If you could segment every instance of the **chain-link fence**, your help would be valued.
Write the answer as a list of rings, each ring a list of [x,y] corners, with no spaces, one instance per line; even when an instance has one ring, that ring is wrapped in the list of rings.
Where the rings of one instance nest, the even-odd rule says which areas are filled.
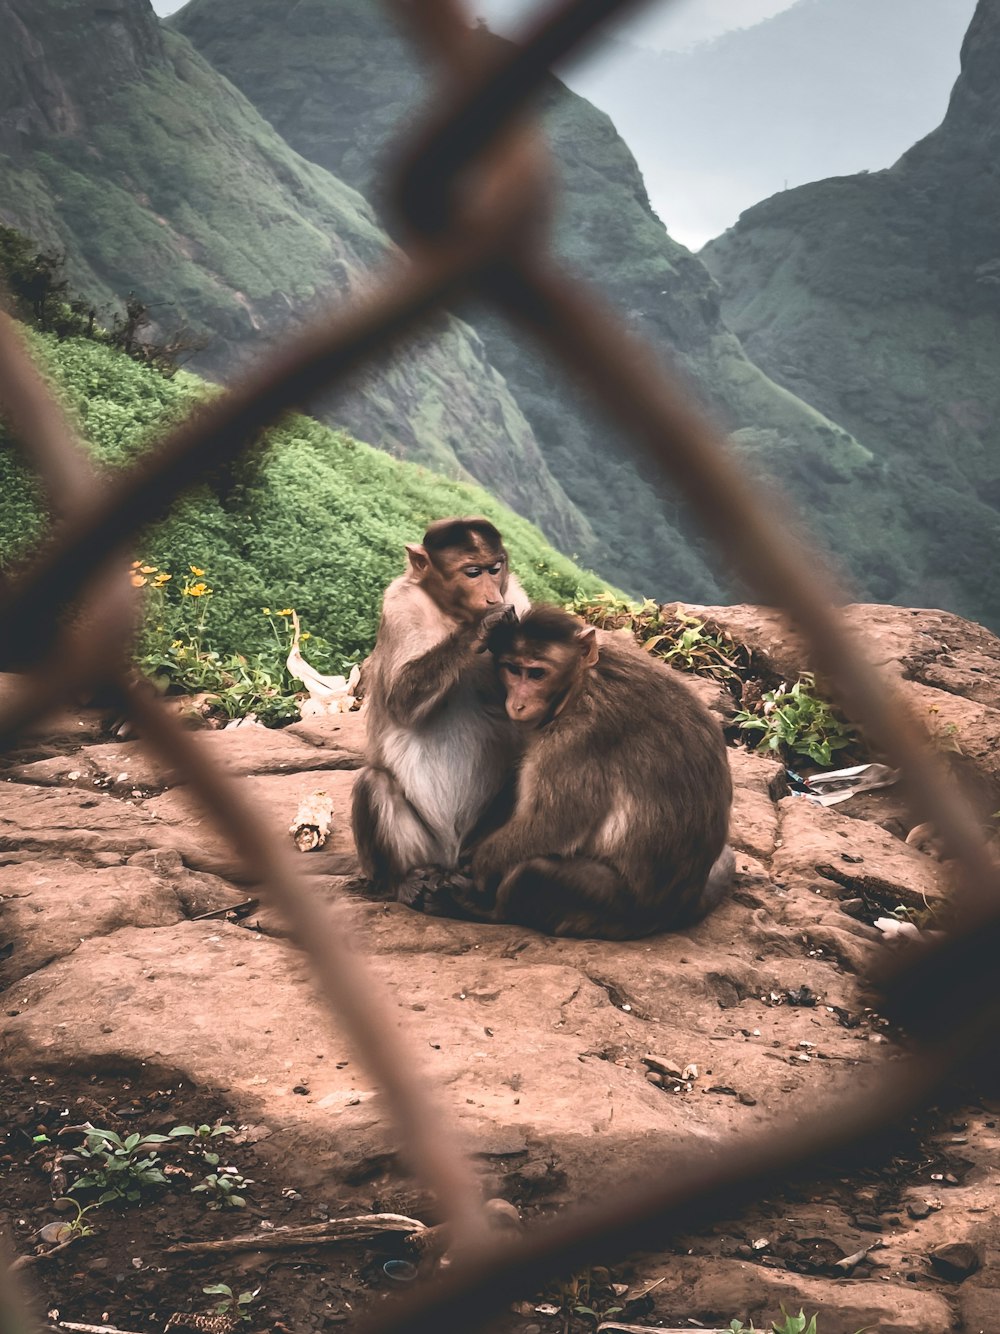
[[[517,1293],[531,1292],[559,1269],[661,1241],[672,1231],[729,1211],[748,1191],[760,1192],[818,1156],[892,1123],[923,1100],[995,1028],[995,949],[1000,940],[999,876],[976,819],[930,746],[921,724],[859,650],[837,609],[838,595],[741,472],[720,435],[644,346],[578,277],[560,268],[546,242],[551,177],[543,144],[526,113],[548,70],[624,5],[624,0],[565,0],[517,43],[499,50],[477,43],[457,0],[387,0],[440,69],[435,108],[421,134],[402,151],[392,186],[408,252],[374,277],[365,297],[297,338],[242,384],[205,404],[135,464],[101,482],[28,358],[13,321],[0,316],[0,405],[47,493],[55,530],[33,563],[0,591],[0,637],[23,674],[0,708],[0,737],[8,737],[71,693],[102,683],[115,685],[146,744],[186,779],[237,849],[311,961],[319,989],[384,1095],[407,1159],[466,1242],[449,1271],[368,1319],[369,1331],[470,1330]],[[245,791],[214,764],[130,669],[129,653],[137,612],[127,570],[130,541],[208,470],[239,456],[269,423],[374,359],[386,357],[440,307],[472,292],[487,298],[552,350],[694,508],[735,571],[763,602],[786,609],[845,711],[903,774],[915,821],[930,820],[961,872],[951,935],[931,948],[914,946],[880,979],[883,1010],[911,1032],[918,1049],[872,1089],[740,1137],[659,1177],[651,1162],[644,1182],[590,1210],[573,1210],[502,1248],[490,1241],[481,1215],[478,1179],[447,1133],[437,1096],[414,1075],[392,1002],[371,974],[342,910],[319,907],[286,843],[267,828]],[[0,1320],[6,1329],[26,1327],[11,1288],[0,1294]]]

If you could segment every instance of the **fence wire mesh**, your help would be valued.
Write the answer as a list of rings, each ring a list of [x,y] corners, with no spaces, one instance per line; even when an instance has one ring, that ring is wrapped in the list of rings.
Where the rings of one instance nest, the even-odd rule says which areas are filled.
[[[729,1211],[750,1191],[764,1190],[820,1157],[889,1125],[918,1105],[998,1026],[994,963],[1000,938],[999,873],[972,812],[901,697],[867,661],[837,608],[842,599],[744,476],[716,428],[578,275],[563,271],[547,245],[551,177],[543,141],[525,113],[551,66],[626,6],[625,0],[564,0],[504,52],[485,56],[456,0],[386,0],[440,68],[435,104],[422,131],[400,149],[391,192],[408,238],[406,254],[375,276],[365,297],[315,325],[239,385],[206,404],[133,465],[103,483],[29,360],[12,320],[0,318],[0,404],[49,498],[55,522],[51,538],[28,568],[0,591],[0,636],[24,675],[0,708],[0,740],[83,687],[113,683],[147,746],[186,777],[310,959],[318,989],[384,1095],[407,1159],[466,1243],[449,1271],[362,1323],[373,1334],[475,1328],[508,1300],[572,1265],[663,1241],[670,1233]],[[643,1182],[590,1209],[578,1208],[498,1249],[483,1224],[477,1179],[452,1134],[439,1097],[414,1075],[394,1006],[365,963],[361,943],[351,938],[345,912],[320,909],[290,852],[236,783],[204,754],[132,671],[127,658],[138,611],[126,571],[129,542],[209,469],[237,457],[280,415],[392,350],[448,302],[472,292],[487,298],[552,350],[619,427],[628,431],[666,481],[685,495],[735,571],[763,602],[786,610],[844,710],[902,773],[915,820],[931,820],[960,873],[952,932],[934,946],[913,947],[881,978],[882,1009],[913,1034],[918,1050],[871,1089],[772,1124],[662,1173],[652,1161]],[[28,1327],[23,1307],[10,1280],[0,1290],[0,1322],[6,1331]]]

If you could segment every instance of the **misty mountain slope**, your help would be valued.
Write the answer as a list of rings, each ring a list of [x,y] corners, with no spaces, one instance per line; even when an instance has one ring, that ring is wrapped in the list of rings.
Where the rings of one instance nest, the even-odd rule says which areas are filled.
[[[134,289],[166,332],[186,324],[210,341],[195,365],[219,377],[257,356],[321,303],[338,302],[362,289],[365,274],[385,255],[390,243],[359,193],[290,149],[253,106],[177,33],[163,29],[144,0],[0,0],[0,219],[65,252],[71,281],[92,300],[112,302]],[[387,367],[362,373],[323,414],[392,453],[423,462],[450,476],[486,481],[503,474],[505,497],[565,548],[588,556],[594,542],[588,525],[552,477],[523,415],[472,330],[442,316],[433,332]]]
[[[569,85],[609,113],[639,162],[655,208],[671,230],[696,246],[730,225],[741,211],[782,189],[829,176],[886,167],[941,119],[957,72],[959,48],[976,0],[800,0],[782,14],[683,52],[660,53],[618,40],[604,53],[567,69]]]
[[[758,473],[779,476],[810,509],[810,522],[820,539],[847,550],[847,557],[866,592],[878,589],[864,575],[895,535],[874,522],[876,555],[846,535],[846,508],[871,515],[872,455],[848,433],[767,379],[749,360],[720,318],[716,286],[698,259],[672,240],[651,210],[635,161],[608,118],[551,78],[544,89],[545,121],[563,186],[557,233],[559,252],[600,286],[634,329],[650,338],[663,357],[689,376]],[[280,0],[194,0],[170,21],[250,97],[295,148],[376,198],[380,153],[394,126],[409,124],[424,87],[410,49],[367,0],[300,0],[290,9]],[[469,315],[535,431],[554,474],[604,543],[595,563],[606,576],[634,589],[696,598],[712,596],[720,582],[673,496],[656,496],[644,466],[632,457],[616,426],[604,423],[588,400],[566,384],[561,370],[548,364],[520,331],[511,332],[488,310]]]
[[[996,370],[1000,340],[1000,186],[996,166],[1000,152],[1000,2],[981,0],[962,50],[962,69],[943,124],[885,172],[830,180],[775,196],[745,213],[737,226],[709,246],[703,255],[725,290],[725,312],[753,355],[773,376],[863,436],[893,468],[899,487],[898,504],[924,536],[924,598],[994,624],[1000,619],[1000,578],[994,558],[1000,536],[1000,378]]]

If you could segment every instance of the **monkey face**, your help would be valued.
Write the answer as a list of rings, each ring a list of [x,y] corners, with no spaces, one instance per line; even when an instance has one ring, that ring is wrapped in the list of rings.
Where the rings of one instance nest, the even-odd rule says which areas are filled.
[[[504,605],[508,579],[507,554],[485,551],[473,553],[465,552],[452,562],[448,575],[451,599],[456,606],[461,619],[477,622],[488,612]]]
[[[498,674],[506,693],[506,711],[512,720],[525,727],[538,728],[554,719],[580,691],[587,673],[600,659],[595,629],[557,609],[536,607],[518,622],[503,621],[490,631],[488,645],[494,656]]]
[[[541,654],[537,652],[510,653],[498,662],[498,670],[501,682],[506,692],[506,712],[513,721],[527,728],[536,728],[544,725],[562,709],[581,670],[579,655],[564,651]]]
[[[411,574],[447,615],[460,622],[476,625],[486,613],[504,604],[509,578],[507,556],[504,548],[482,540],[477,534],[468,533],[461,545],[429,552],[424,546],[406,546]]]

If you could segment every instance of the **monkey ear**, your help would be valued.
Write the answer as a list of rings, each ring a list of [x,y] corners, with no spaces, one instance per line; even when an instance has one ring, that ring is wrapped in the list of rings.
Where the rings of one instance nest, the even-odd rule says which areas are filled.
[[[418,580],[423,578],[427,573],[430,567],[430,559],[426,550],[421,544],[405,544],[410,571]]]
[[[588,626],[578,631],[576,637],[581,649],[581,656],[582,666],[589,668],[594,666],[599,660],[599,650],[597,641],[596,628],[592,626]]]

